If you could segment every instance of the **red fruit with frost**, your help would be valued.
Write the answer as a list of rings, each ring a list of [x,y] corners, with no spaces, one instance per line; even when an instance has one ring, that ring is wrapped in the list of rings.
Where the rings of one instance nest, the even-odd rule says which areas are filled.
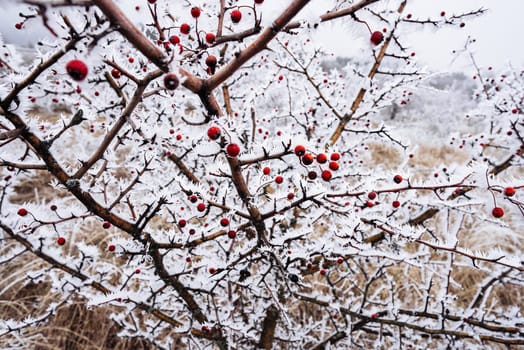
[[[238,144],[234,143],[227,145],[226,150],[227,155],[230,157],[234,157],[238,156],[240,152],[240,148]]]
[[[209,44],[213,44],[215,41],[216,37],[214,33],[207,33],[205,37],[206,42]]]
[[[237,10],[233,10],[230,15],[230,17],[233,23],[239,23],[242,17],[242,15],[241,11]]]
[[[332,175],[331,171],[327,170],[323,170],[321,174],[322,179],[325,181],[330,181],[331,177],[332,179]]]
[[[207,133],[208,137],[212,140],[216,140],[220,137],[221,133],[221,129],[217,126],[212,126],[208,129]]]
[[[297,145],[294,150],[294,152],[298,157],[299,155],[299,157],[304,155],[306,151],[306,148],[302,145]]]
[[[374,45],[378,45],[382,42],[384,37],[382,32],[380,31],[374,31],[371,36],[370,40]]]
[[[514,196],[516,192],[515,188],[511,187],[506,187],[504,191],[504,194],[509,197]]]
[[[321,153],[316,156],[316,159],[318,163],[323,164],[327,162],[327,155],[325,153]]]
[[[492,209],[492,214],[495,218],[499,218],[503,217],[504,213],[504,210],[500,207],[496,207]]]
[[[88,68],[86,64],[81,60],[74,59],[76,60],[74,60],[69,61],[66,65],[66,70],[73,80],[77,81],[81,81],[85,79],[88,73]]]
[[[189,34],[191,28],[190,28],[189,24],[185,23],[182,23],[180,27],[180,32],[183,34],[187,34],[185,35]]]
[[[192,17],[195,18],[199,18],[201,14],[201,11],[199,7],[192,7],[190,11]]]
[[[169,73],[165,75],[164,80],[164,84],[165,88],[169,90],[173,90],[177,88],[179,84],[179,80],[177,76],[173,73]]]

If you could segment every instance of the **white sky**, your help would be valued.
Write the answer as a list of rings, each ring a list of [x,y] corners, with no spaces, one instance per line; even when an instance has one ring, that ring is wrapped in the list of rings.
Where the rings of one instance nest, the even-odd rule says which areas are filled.
[[[451,50],[463,48],[468,34],[478,40],[472,47],[479,65],[486,67],[505,68],[509,63],[517,67],[524,65],[524,47],[523,43],[524,21],[522,17],[524,13],[524,0],[409,0],[405,13],[412,13],[414,17],[424,19],[429,16],[438,17],[440,11],[445,10],[447,14],[459,13],[464,9],[477,9],[481,7],[489,9],[488,13],[481,17],[469,21],[464,29],[446,28],[436,31],[428,25],[425,30],[414,25],[414,32],[409,34],[407,38],[411,49],[417,53],[418,62],[429,67],[433,70],[445,69],[460,70],[468,63],[455,62],[451,65],[452,59]],[[359,33],[344,33],[343,20],[336,20],[321,25],[318,35],[323,45],[341,55],[348,56],[354,54],[356,49],[368,43],[367,38]],[[28,26],[21,31],[15,29],[14,24],[19,21],[18,13],[20,9],[16,4],[16,0],[0,0],[0,9],[1,13],[0,32],[6,41],[11,42],[26,43],[37,40],[40,33],[45,32],[36,24]],[[266,0],[262,6],[265,21],[272,20],[279,9],[284,7],[289,1]],[[331,1],[321,0],[313,0],[303,12],[302,16],[311,17],[325,12]],[[126,0],[121,3],[129,7],[129,13],[134,13],[133,9],[136,4],[146,7],[146,0]],[[398,1],[387,0],[397,5]]]

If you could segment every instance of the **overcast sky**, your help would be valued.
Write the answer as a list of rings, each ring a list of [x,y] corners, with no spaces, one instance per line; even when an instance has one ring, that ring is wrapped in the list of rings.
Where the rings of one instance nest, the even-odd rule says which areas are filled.
[[[418,62],[437,70],[445,69],[462,70],[465,62],[452,62],[451,50],[462,48],[468,35],[478,39],[473,48],[479,65],[503,68],[510,64],[520,68],[524,63],[524,47],[523,43],[524,21],[522,17],[524,13],[524,0],[409,0],[405,13],[412,13],[414,17],[424,19],[429,16],[436,17],[443,9],[448,14],[459,13],[464,9],[476,9],[483,7],[490,10],[483,16],[469,21],[464,29],[446,28],[436,31],[429,25],[425,30],[415,26],[407,38],[412,50],[417,52]],[[16,0],[0,0],[0,8],[1,14],[0,31],[7,42],[27,43],[36,40],[44,31],[35,23],[20,31],[16,30],[14,26],[19,20],[20,7],[16,5]],[[356,34],[348,40],[347,32],[342,35],[344,21],[336,20],[321,25],[318,35],[323,44],[343,56],[351,56],[359,46],[369,44],[366,37]],[[303,12],[302,16],[315,16],[326,11],[332,1],[326,0],[313,0]],[[265,21],[271,21],[279,9],[285,6],[289,1],[266,0],[263,5]],[[133,10],[136,3],[146,7],[146,0],[119,0],[121,4],[129,9],[128,13],[137,14]],[[396,5],[398,1],[388,0]]]

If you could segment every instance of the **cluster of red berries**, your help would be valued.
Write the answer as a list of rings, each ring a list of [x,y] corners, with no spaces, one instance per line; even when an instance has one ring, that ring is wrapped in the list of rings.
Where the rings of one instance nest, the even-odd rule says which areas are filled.
[[[332,171],[337,171],[340,166],[338,162],[340,158],[340,154],[336,152],[332,153],[329,158],[329,163],[328,160],[328,156],[324,153],[320,153],[315,156],[312,153],[306,152],[306,148],[302,145],[297,145],[294,149],[295,155],[299,157],[302,163],[307,166],[313,164],[316,159],[318,164],[323,164],[328,163],[328,169],[322,170],[321,174],[321,178],[325,181],[330,181],[332,177]],[[312,180],[316,179],[317,175],[316,171],[308,171],[308,178]]]

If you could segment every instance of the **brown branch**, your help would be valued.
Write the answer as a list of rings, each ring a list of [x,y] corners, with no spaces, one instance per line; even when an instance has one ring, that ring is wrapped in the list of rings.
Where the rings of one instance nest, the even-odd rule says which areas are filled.
[[[149,74],[142,80],[139,83],[130,102],[123,111],[121,115],[111,128],[98,148],[91,156],[88,161],[84,162],[81,168],[80,167],[72,177],[74,179],[81,179],[95,163],[102,158],[106,150],[125,124],[137,106],[142,100],[142,96],[149,82],[163,74],[163,71],[158,70]]]
[[[15,138],[19,136],[22,132],[24,130],[19,129],[15,129],[13,130],[9,130],[0,134],[0,140],[5,140]]]
[[[330,138],[330,144],[333,145],[337,142],[345,128],[345,127],[349,122],[358,109],[360,105],[363,100],[366,93],[367,92],[365,88],[361,88],[357,96],[353,102],[350,113],[345,114],[337,126]],[[392,30],[389,35],[385,40],[381,48],[369,73],[368,74],[368,78],[371,79],[377,74],[378,69],[384,58],[390,43],[394,37],[394,30]],[[406,1],[403,1],[400,5],[397,11],[400,15],[402,13],[406,5]],[[368,2],[373,0],[363,1],[364,2]],[[367,3],[364,5],[368,5]]]
[[[281,31],[284,27],[303,7],[309,3],[309,0],[293,0],[292,2],[273,23],[270,27],[268,27],[260,34],[258,38],[251,43],[246,49],[239,52],[235,59],[231,60],[228,64],[215,73],[216,74],[206,80],[204,84],[208,91],[212,91],[227,79],[245,63],[254,56],[266,48],[268,43]]]
[[[270,305],[266,311],[266,315],[264,319],[262,327],[262,331],[258,345],[258,348],[269,350],[273,349],[273,344],[275,333],[276,325],[279,318],[279,311],[274,305]]]
[[[100,8],[100,9],[106,16],[114,27],[141,52],[164,72],[169,72],[168,60],[161,50],[157,47],[139,31],[115,3],[111,0],[93,0],[93,3]]]
[[[438,251],[445,251],[457,254],[468,258],[474,261],[481,261],[485,262],[498,264],[502,266],[508,267],[520,271],[524,271],[524,267],[511,265],[500,261],[503,257],[495,258],[487,258],[479,256],[474,255],[464,251],[460,250],[455,247],[450,247],[440,246],[421,239],[415,239],[412,241],[421,244]],[[371,220],[364,218],[359,219],[364,223],[365,223],[377,228],[390,235],[400,235],[399,233],[389,228],[384,225]]]
[[[46,170],[47,168],[45,164],[32,164],[16,163],[8,161],[0,161],[0,166],[6,166],[15,168],[23,170],[27,170],[31,169],[36,170]]]
[[[230,167],[231,172],[232,182],[234,185],[240,198],[244,204],[247,208],[251,218],[250,219],[257,232],[259,244],[266,241],[266,229],[264,219],[261,214],[258,208],[254,206],[251,200],[251,195],[249,192],[248,187],[242,173],[241,165],[238,157],[227,157],[228,163]]]
[[[477,333],[473,334],[465,332],[448,329],[438,328],[432,328],[394,319],[388,319],[381,317],[374,317],[361,314],[344,307],[340,307],[340,312],[368,323],[376,323],[408,328],[423,333],[436,336],[452,336],[463,339],[472,338],[478,338],[482,341],[490,341],[503,344],[518,345],[524,344],[524,338],[503,338],[495,336]],[[331,307],[330,303],[326,301],[322,301],[315,298],[299,294],[294,292],[295,297],[300,300],[318,305],[322,307]],[[399,310],[399,313],[421,317],[428,317],[432,319],[440,319],[442,315],[423,313],[410,310]],[[500,327],[502,332],[508,332],[521,334],[522,332],[519,328],[513,327]],[[469,323],[473,319],[453,316],[454,320],[460,320]],[[444,318],[449,319],[450,315],[444,315]],[[478,323],[483,323],[478,321]]]
[[[4,113],[8,111],[12,102],[16,99],[19,93],[28,86],[36,82],[37,78],[46,70],[53,65],[69,51],[73,49],[78,42],[84,38],[82,36],[76,35],[71,38],[64,48],[56,52],[52,55],[46,60],[37,65],[34,70],[29,73],[22,81],[18,82],[10,92],[0,103],[1,108],[3,109]]]
[[[380,0],[363,0],[345,9],[333,12],[329,12],[324,14],[320,16],[320,22],[324,22],[336,19],[342,17],[354,14],[356,12],[369,5]],[[301,22],[292,22],[287,25],[284,29],[284,31],[287,31],[301,27]]]
[[[516,156],[522,156],[524,153],[524,149],[520,147],[517,152],[509,157],[503,162],[497,165],[490,170],[489,173],[495,175],[495,176],[502,172],[506,170],[511,166],[512,162]],[[412,219],[408,222],[411,225],[419,225],[436,215],[439,211],[439,209],[431,208],[422,213],[418,216],[416,218]],[[448,197],[448,200],[454,199],[474,188],[472,187],[467,187],[460,193],[454,193]]]
[[[43,253],[41,249],[35,249],[31,243],[11,230],[12,229],[0,222],[0,227],[11,237],[26,248],[31,253],[49,264],[55,268],[59,269],[76,278],[84,282],[90,280],[92,279],[79,271],[70,267]],[[182,323],[178,322],[161,311],[150,307],[150,306],[143,303],[135,303],[138,308],[157,317],[163,321],[176,327],[182,326]],[[111,294],[111,290],[107,288],[98,282],[92,281],[86,284],[105,295]]]
[[[333,345],[340,340],[345,339],[343,338],[347,337],[347,333],[343,331],[338,331],[329,336],[329,337],[320,343],[318,344],[313,348],[310,350],[322,350],[326,349],[326,345],[328,344]]]
[[[244,31],[228,35],[218,36],[216,37],[214,45],[216,45],[232,41],[241,41],[246,38],[253,35],[260,33],[261,29],[261,27],[257,24],[252,28],[248,29]]]
[[[195,318],[195,319],[201,323],[205,323],[207,319],[200,307],[200,306],[189,292],[185,286],[175,277],[170,276],[165,267],[163,261],[163,255],[161,255],[158,249],[151,249],[151,256],[156,267],[156,271],[161,279],[173,287],[186,304],[189,310]]]
[[[191,181],[195,183],[199,183],[199,180],[191,171],[179,157],[172,153],[169,155],[169,159],[174,162],[183,174]]]
[[[226,115],[230,116],[233,115],[233,111],[231,105],[231,101],[230,96],[229,89],[227,84],[223,84],[222,87],[223,97],[226,111]]]

